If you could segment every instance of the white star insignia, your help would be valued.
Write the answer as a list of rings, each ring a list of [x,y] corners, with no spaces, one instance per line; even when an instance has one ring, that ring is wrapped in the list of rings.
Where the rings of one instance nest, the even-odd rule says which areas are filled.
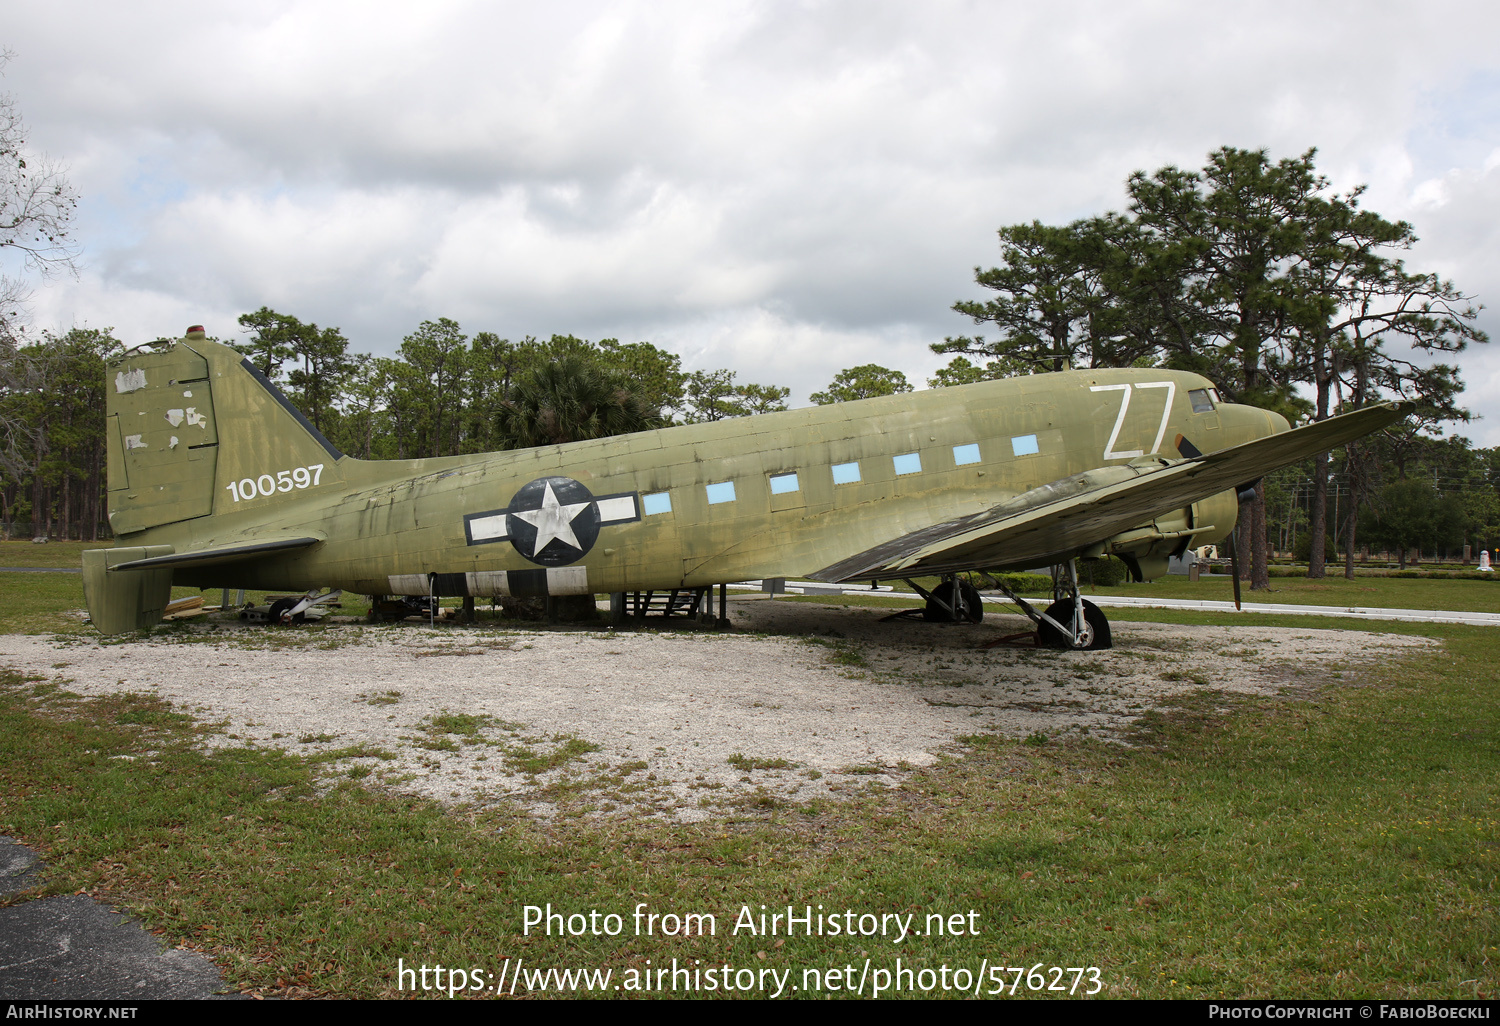
[[[586,502],[564,505],[559,503],[549,482],[545,487],[543,502],[539,509],[515,512],[513,515],[534,526],[538,532],[532,552],[535,556],[554,540],[558,539],[580,551],[582,547],[571,527],[571,522],[592,503]]]

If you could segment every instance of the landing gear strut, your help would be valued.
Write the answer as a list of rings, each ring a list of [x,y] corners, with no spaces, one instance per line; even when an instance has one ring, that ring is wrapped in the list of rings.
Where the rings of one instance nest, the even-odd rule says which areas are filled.
[[[899,618],[914,618],[918,616],[927,621],[953,623],[965,622],[975,624],[982,622],[984,613],[981,596],[976,588],[966,580],[959,579],[955,574],[944,575],[940,583],[930,592],[908,578],[904,582],[926,601],[922,609],[907,610],[882,618],[887,621]]]
[[[335,590],[319,596],[315,589],[298,598],[285,597],[272,602],[267,615],[267,624],[280,625],[305,622],[304,612],[311,607],[333,602],[341,596],[341,591]]]
[[[1036,646],[1066,650],[1099,650],[1112,648],[1110,627],[1104,614],[1096,605],[1082,598],[1078,586],[1076,559],[1053,569],[1053,602],[1040,613],[1001,581],[997,581],[998,587],[1036,624]]]

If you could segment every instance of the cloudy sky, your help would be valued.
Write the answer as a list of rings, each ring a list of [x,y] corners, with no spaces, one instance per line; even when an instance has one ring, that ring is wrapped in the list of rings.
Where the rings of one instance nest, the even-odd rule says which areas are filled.
[[[1123,206],[1123,181],[1133,169],[1200,165],[1217,146],[1265,147],[1276,160],[1318,147],[1318,165],[1340,191],[1367,183],[1366,207],[1413,223],[1421,239],[1407,266],[1440,273],[1500,312],[1500,9],[1477,3],[764,3],[280,3],[54,2],[9,7],[0,40],[14,55],[0,84],[26,113],[31,146],[65,162],[79,197],[80,276],[38,287],[30,309],[38,327],[107,326],[132,344],[203,321],[211,334],[234,335],[238,314],[264,306],[344,330],[355,350],[388,354],[425,318],[452,317],[467,331],[648,340],[680,354],[687,369],[732,367],[746,380],[790,385],[799,404],[842,368],[874,360],[922,382],[941,362],[926,345],[975,327],[949,309],[955,300],[980,297],[973,268],[998,262],[997,227],[1035,219],[1056,224]],[[1461,357],[1479,445],[1500,445],[1500,314],[1486,310],[1482,323],[1498,342]]]

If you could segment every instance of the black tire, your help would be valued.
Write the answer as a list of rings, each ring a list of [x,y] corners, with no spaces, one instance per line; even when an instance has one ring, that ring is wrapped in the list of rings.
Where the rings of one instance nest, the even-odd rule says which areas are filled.
[[[289,598],[281,598],[271,604],[268,614],[268,623],[272,625],[281,625],[283,614],[297,604],[298,600]],[[302,622],[303,618],[300,613],[293,618],[293,622]]]
[[[1084,600],[1082,604],[1087,627],[1086,632],[1088,638],[1084,645],[1076,649],[1064,635],[1049,623],[1043,621],[1037,628],[1037,647],[1065,650],[1103,650],[1112,648],[1112,639],[1109,624],[1103,612],[1092,602]],[[1071,621],[1074,613],[1073,603],[1070,599],[1052,603],[1047,609],[1046,614],[1061,623],[1067,624]]]
[[[939,604],[939,600],[951,608],[954,586],[956,582],[963,605],[961,612],[965,621],[975,624],[981,623],[984,614],[981,596],[976,588],[967,581],[948,582],[944,581],[935,588],[930,593],[936,601],[928,600],[923,611],[923,619],[932,622],[954,622],[951,612]]]

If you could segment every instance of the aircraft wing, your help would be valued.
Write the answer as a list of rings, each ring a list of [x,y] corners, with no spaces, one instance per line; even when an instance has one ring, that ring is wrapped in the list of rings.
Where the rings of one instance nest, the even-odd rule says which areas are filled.
[[[227,545],[145,558],[109,566],[109,571],[160,569],[174,569],[226,564],[307,547],[325,540],[319,537],[296,537]]]
[[[812,579],[831,583],[1061,563],[1079,550],[1146,523],[1161,514],[1256,480],[1265,474],[1375,431],[1407,414],[1412,403],[1382,404],[1207,454],[1139,465],[1101,467],[1038,487],[986,511],[903,535],[807,575]]]

